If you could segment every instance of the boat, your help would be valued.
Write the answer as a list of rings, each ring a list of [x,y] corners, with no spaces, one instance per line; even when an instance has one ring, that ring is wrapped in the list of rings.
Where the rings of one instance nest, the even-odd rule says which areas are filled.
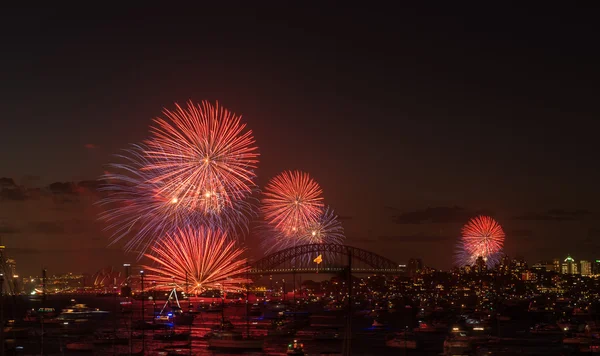
[[[343,334],[337,331],[333,330],[326,330],[324,331],[316,332],[313,337],[316,340],[338,340],[343,339]]]
[[[87,319],[92,319],[101,318],[109,314],[109,312],[100,310],[97,308],[92,308],[88,307],[84,304],[75,304],[70,307],[62,310],[58,317],[59,320],[64,320]]]
[[[224,332],[214,333],[209,337],[207,341],[209,348],[215,349],[236,350],[262,350],[264,346],[264,339],[258,338],[245,338],[240,332],[230,331],[222,331]]]
[[[538,335],[547,335],[558,334],[562,334],[565,332],[558,325],[554,324],[536,324],[530,331],[531,334]]]
[[[171,330],[165,333],[155,334],[153,337],[154,340],[163,341],[185,341],[189,340],[190,336],[191,335],[189,331],[181,332],[178,333]]]
[[[90,352],[94,351],[94,344],[89,342],[72,342],[66,344],[66,349],[69,351]]]
[[[402,333],[397,333],[391,337],[386,340],[385,343],[387,347],[395,348],[408,349],[417,349],[418,345],[415,335],[411,333],[401,332]]]
[[[166,323],[155,323],[139,320],[135,320],[132,327],[135,330],[161,330],[168,329],[169,325]]]
[[[173,321],[174,324],[180,326],[188,326],[192,325],[195,317],[195,315],[189,312],[184,312],[181,307],[177,307],[173,306],[172,308],[171,306],[172,311]]]
[[[414,332],[428,333],[432,333],[440,331],[440,329],[443,330],[447,328],[438,328],[436,324],[423,322],[424,321],[419,321],[418,323],[418,327],[414,328]]]
[[[375,319],[372,324],[372,327],[376,328],[380,328],[385,326],[386,325],[382,323],[376,319]]]
[[[246,336],[242,335],[242,333],[231,330],[226,330],[222,327],[220,331],[212,332],[207,340],[209,348],[217,349],[236,350],[240,351],[243,350],[262,350],[264,347],[264,338],[258,338],[250,337],[250,322],[248,296],[249,291],[246,288]],[[225,325],[224,313],[222,311],[221,318],[221,326]],[[222,298],[222,306],[224,303],[224,298]]]
[[[93,343],[96,345],[126,345],[129,343],[129,339],[126,337],[122,337],[118,336],[113,332],[98,332],[95,336]]]
[[[303,348],[303,344],[298,342],[297,340],[293,340],[293,342],[289,344],[287,350],[286,354],[288,355],[301,356],[305,355]]]
[[[17,326],[15,320],[8,320],[3,328],[4,335],[13,339],[24,339],[29,338],[30,334],[30,328],[28,327]]]
[[[224,320],[221,320],[220,324],[211,328],[211,331],[215,332],[222,331],[230,331],[234,329],[234,326],[232,322],[231,324],[231,321],[223,319]]]
[[[457,336],[452,336],[445,339],[443,345],[444,355],[465,355],[469,354],[472,350],[472,340],[468,336],[456,335]]]

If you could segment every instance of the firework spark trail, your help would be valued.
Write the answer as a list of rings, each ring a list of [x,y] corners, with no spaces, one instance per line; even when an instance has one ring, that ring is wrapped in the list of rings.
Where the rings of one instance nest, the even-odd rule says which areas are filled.
[[[302,244],[312,244],[316,243],[331,244],[342,244],[345,238],[344,234],[344,230],[341,223],[333,210],[327,207],[318,220],[308,225],[308,227],[301,232],[299,238]]]
[[[241,257],[245,250],[235,247],[235,242],[228,239],[227,234],[219,230],[213,230],[203,227],[197,229],[180,229],[175,233],[169,234],[157,243],[146,256],[155,264],[151,266],[144,266],[145,270],[149,272],[147,278],[157,282],[157,289],[170,289],[176,285],[184,288],[187,280],[191,293],[200,293],[208,289],[221,289],[225,291],[233,291],[239,289],[241,284],[250,283],[248,279],[244,278],[246,272],[250,269],[246,259]]]
[[[473,265],[479,256],[485,260],[488,267],[492,267],[498,263],[503,246],[505,234],[501,226],[492,218],[488,216],[477,216],[464,225],[462,229],[462,237],[459,242],[457,255],[456,256],[456,261],[458,265]]]
[[[273,227],[280,232],[286,235],[291,235],[303,230],[313,223],[319,218],[323,211],[323,204],[322,191],[319,185],[306,173],[298,171],[286,171],[273,178],[266,187],[262,201],[261,210],[266,221]]]
[[[180,228],[189,226],[196,227],[203,225],[230,232],[229,236],[242,235],[248,231],[248,225],[251,218],[258,214],[251,198],[235,201],[232,207],[226,207],[218,211],[192,209],[183,201],[164,194],[162,181],[155,181],[152,172],[142,169],[153,162],[145,156],[146,147],[134,144],[131,149],[125,150],[124,154],[118,156],[123,162],[109,166],[116,172],[106,174],[101,178],[108,183],[102,186],[101,190],[108,195],[98,203],[106,209],[98,217],[109,224],[105,229],[112,232],[111,244],[126,239],[125,250],[138,252],[139,259],[152,243],[159,238]]]
[[[217,103],[213,105],[205,100],[198,105],[189,101],[186,109],[178,105],[175,111],[163,110],[167,119],[159,118],[154,120],[156,125],[151,128],[151,138],[146,141],[148,148],[145,155],[153,161],[143,169],[153,172],[152,183],[161,182],[160,193],[178,200],[194,209],[214,210],[218,211],[225,207],[232,207],[234,201],[246,199],[256,188],[254,181],[259,156],[251,130],[246,130],[246,125],[241,123],[241,117],[230,112]]]
[[[309,225],[305,228],[292,233],[283,233],[267,225],[263,233],[264,237],[262,245],[266,253],[278,251],[295,246],[310,244],[343,244],[345,239],[343,227],[337,216],[333,210],[327,207],[323,212],[319,219]],[[299,259],[309,266],[316,256],[305,256]],[[326,259],[325,255],[322,259]]]

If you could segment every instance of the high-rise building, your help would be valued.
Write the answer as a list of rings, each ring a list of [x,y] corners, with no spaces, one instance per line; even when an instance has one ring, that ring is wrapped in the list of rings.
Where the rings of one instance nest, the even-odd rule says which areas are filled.
[[[596,275],[600,274],[600,259],[596,259],[592,264],[592,274]]]
[[[582,276],[588,276],[592,274],[592,271],[591,264],[589,261],[581,260],[580,263],[580,271]]]
[[[421,259],[419,258],[410,258],[408,262],[407,267],[407,271],[409,276],[413,276],[418,273],[423,269],[423,263]]]
[[[561,264],[560,259],[556,258],[553,261],[553,270],[556,272],[560,273],[561,271]]]
[[[482,273],[486,271],[487,270],[487,266],[486,261],[483,257],[479,256],[475,262],[475,269],[476,273]]]
[[[562,274],[579,274],[578,267],[577,263],[575,261],[571,256],[567,256],[567,258],[563,261],[561,270]]]

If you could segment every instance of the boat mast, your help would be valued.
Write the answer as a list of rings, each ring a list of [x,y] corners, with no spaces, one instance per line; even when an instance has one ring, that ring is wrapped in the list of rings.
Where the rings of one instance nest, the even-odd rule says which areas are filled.
[[[249,281],[248,276],[249,278],[249,271],[247,267],[246,280],[247,278],[246,285],[246,326],[247,338],[251,337],[250,336],[249,329],[249,313],[248,309],[249,289]]]

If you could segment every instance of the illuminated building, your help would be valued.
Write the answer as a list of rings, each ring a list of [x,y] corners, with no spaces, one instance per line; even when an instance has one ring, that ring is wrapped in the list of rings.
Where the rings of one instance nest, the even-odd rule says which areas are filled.
[[[475,263],[475,269],[477,273],[481,273],[486,271],[487,267],[486,260],[482,257],[480,257],[482,256],[478,257]]]
[[[560,273],[561,271],[561,266],[560,259],[556,258],[553,261],[553,271]]]
[[[423,263],[421,259],[419,258],[412,258],[408,260],[407,271],[409,276],[413,276],[418,273],[423,269]]]
[[[579,274],[578,267],[577,263],[575,261],[571,256],[567,256],[567,258],[563,261],[562,266],[561,273],[564,274]]]
[[[529,271],[524,271],[521,276],[521,280],[527,282],[536,282],[537,280],[537,276],[536,274]]]
[[[596,275],[600,274],[600,259],[596,259],[592,264],[592,274]]]
[[[589,261],[581,260],[580,263],[580,271],[582,276],[588,276],[592,274],[592,266],[590,262]]]
[[[555,271],[553,262],[551,261],[540,261],[532,265],[531,269],[537,272],[550,272]]]

